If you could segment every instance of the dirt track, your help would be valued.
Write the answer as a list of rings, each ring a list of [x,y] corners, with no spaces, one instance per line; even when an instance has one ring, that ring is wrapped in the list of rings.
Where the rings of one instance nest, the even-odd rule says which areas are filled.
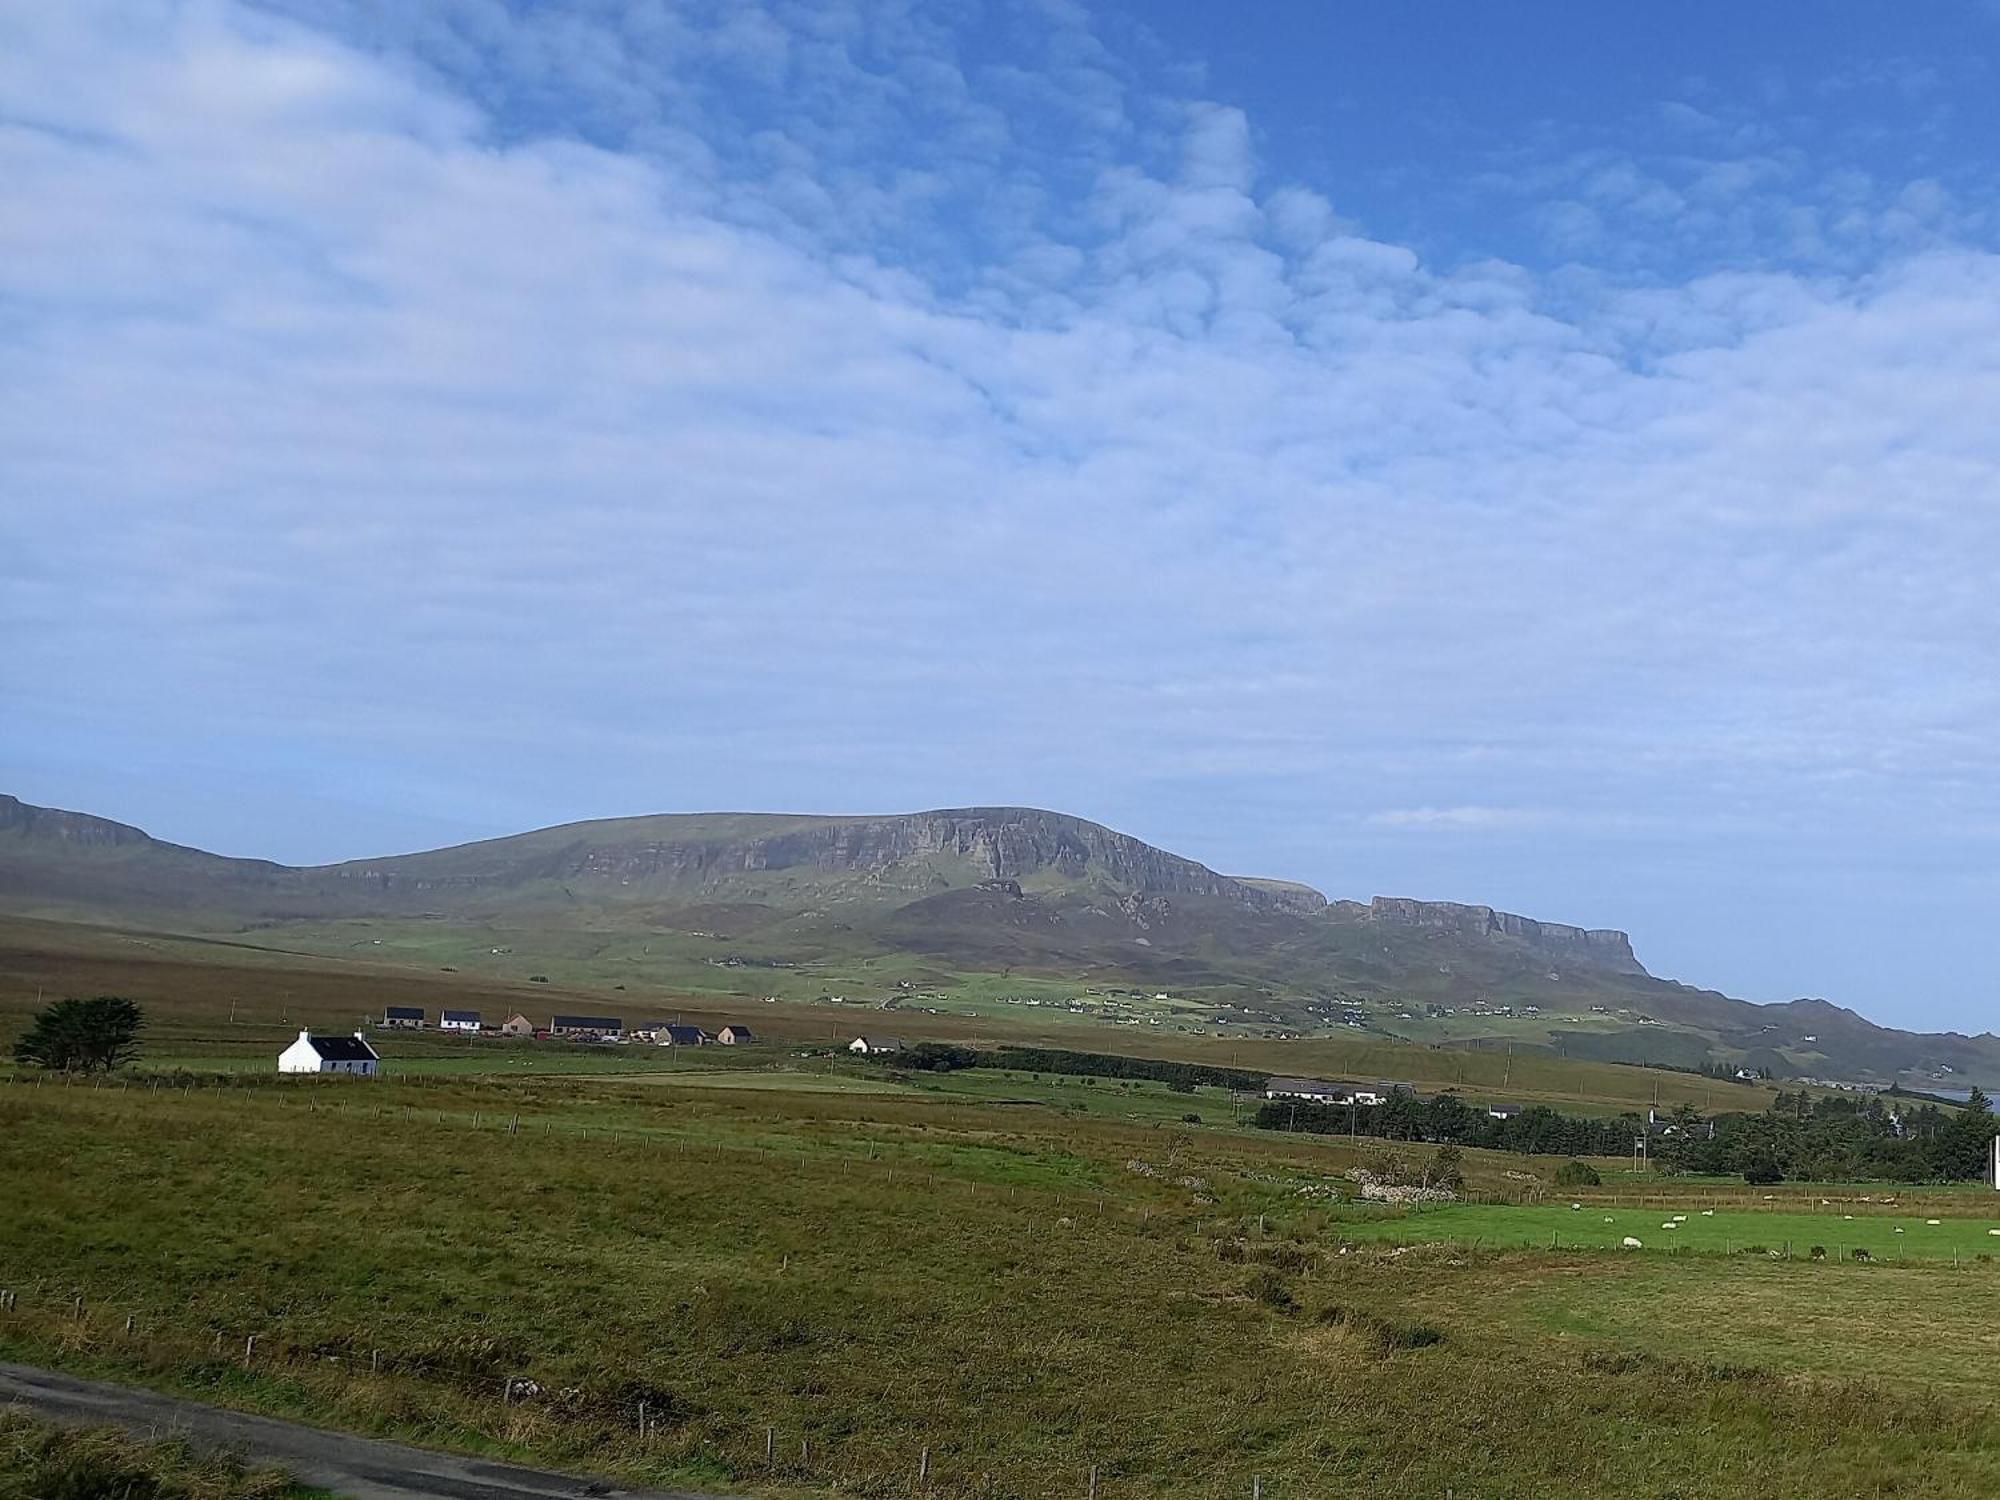
[[[358,1500],[585,1500],[717,1500],[716,1496],[620,1488],[610,1483],[446,1454],[231,1411],[142,1390],[83,1379],[31,1367],[0,1363],[0,1403],[62,1423],[115,1425],[142,1437],[183,1436],[198,1445],[235,1452],[254,1462],[283,1468],[304,1484]]]

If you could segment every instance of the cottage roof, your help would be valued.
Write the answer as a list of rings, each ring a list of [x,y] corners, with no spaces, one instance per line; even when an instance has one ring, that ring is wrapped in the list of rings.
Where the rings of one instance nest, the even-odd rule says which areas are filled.
[[[426,1013],[423,1007],[399,1006],[392,1005],[386,1007],[385,1013],[388,1018],[395,1019],[423,1019]]]
[[[308,1034],[302,1039],[325,1061],[365,1061],[377,1059],[378,1055],[365,1039],[358,1036],[323,1036]]]
[[[558,1014],[551,1017],[552,1029],[610,1031],[623,1031],[622,1021],[618,1018],[598,1016]]]
[[[447,1009],[442,1012],[442,1018],[447,1021],[466,1022],[479,1022],[481,1018],[481,1012],[474,1010],[459,1010]]]

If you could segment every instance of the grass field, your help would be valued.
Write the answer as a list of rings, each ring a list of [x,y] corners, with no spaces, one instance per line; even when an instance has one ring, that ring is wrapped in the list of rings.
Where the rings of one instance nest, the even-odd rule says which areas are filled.
[[[352,1031],[391,1004],[478,1009],[498,1018],[519,1009],[539,1021],[555,1010],[610,1012],[631,1021],[678,1016],[711,1029],[745,1020],[773,1042],[824,1047],[870,1031],[913,1040],[1038,1044],[1206,1062],[1268,1072],[1407,1081],[1423,1089],[1457,1088],[1470,1098],[1552,1104],[1598,1112],[1692,1103],[1703,1111],[1764,1107],[1771,1089],[1625,1065],[1435,1047],[1359,1034],[1291,1041],[1181,1034],[1162,1028],[1120,1025],[1043,1006],[992,1004],[989,1014],[937,1014],[867,1005],[735,1000],[648,987],[529,982],[387,962],[379,953],[344,959],[249,944],[18,918],[0,918],[0,1036],[10,1035],[46,996],[110,993],[139,999],[152,1017],[148,1054],[208,1066],[263,1067],[305,1026]],[[427,1033],[396,1032],[381,1038],[390,1066],[413,1071],[453,1057],[470,1069],[501,1071],[624,1071],[617,1063],[570,1061],[581,1055],[618,1057],[631,1068],[672,1064],[642,1062],[642,1048],[510,1050],[495,1043],[468,1044]],[[1030,983],[996,975],[969,988],[989,999]]]
[[[1811,1212],[1702,1207],[1698,1195],[1677,1195],[1665,1183],[1647,1208],[1580,1200],[1579,1210],[1564,1205],[1446,1204],[1406,1210],[1355,1204],[1341,1221],[1341,1232],[1357,1241],[1386,1240],[1401,1244],[1437,1243],[1492,1247],[1619,1249],[1627,1237],[1639,1239],[1646,1250],[1697,1253],[1771,1253],[1809,1260],[1817,1246],[1826,1258],[1850,1258],[1857,1249],[1877,1260],[1911,1259],[1970,1262],[2000,1254],[2000,1203],[1987,1201],[1983,1218],[1873,1211],[1844,1201],[1835,1208]]]
[[[1322,1196],[1359,1157],[1345,1142],[1196,1127],[1140,1111],[1025,1107],[937,1090],[812,1092],[738,1069],[676,1077],[447,1076],[339,1084],[245,1076],[208,1086],[0,1084],[0,1173],[15,1211],[0,1217],[0,1282],[20,1297],[0,1318],[3,1353],[406,1439],[642,1480],[780,1492],[912,1496],[925,1448],[935,1497],[1083,1495],[1094,1464],[1104,1500],[1133,1496],[1289,1496],[1986,1495],[2000,1488],[2000,1421],[1981,1381],[2000,1322],[2000,1267],[1939,1261],[1822,1264],[1717,1256],[1340,1246],[1358,1238],[1354,1206]],[[1524,1159],[1471,1154],[1476,1188],[1518,1186]],[[509,1376],[537,1382],[524,1400],[500,1399]]]

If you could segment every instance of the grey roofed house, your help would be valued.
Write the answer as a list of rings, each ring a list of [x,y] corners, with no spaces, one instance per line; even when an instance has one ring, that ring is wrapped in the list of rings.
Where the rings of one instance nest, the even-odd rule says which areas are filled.
[[[477,1028],[481,1023],[481,1012],[474,1010],[462,1010],[446,1009],[441,1012],[441,1025]]]
[[[869,1036],[856,1037],[849,1045],[849,1051],[866,1055],[874,1055],[899,1052],[903,1050],[905,1045],[902,1039],[893,1037]]]
[[[702,1045],[709,1041],[709,1035],[697,1026],[677,1024],[667,1024],[655,1027],[656,1038],[663,1038],[668,1045]]]
[[[1272,1077],[1266,1082],[1265,1095],[1267,1099],[1293,1099],[1317,1103],[1343,1104],[1352,1102],[1355,1092],[1352,1086],[1315,1079],[1292,1077]]]
[[[716,1035],[717,1040],[724,1045],[734,1045],[752,1043],[756,1040],[750,1028],[739,1024],[731,1024],[720,1028]]]
[[[620,1034],[623,1030],[622,1019],[613,1017],[578,1015],[553,1015],[549,1026],[552,1032],[569,1032],[595,1034]]]
[[[386,1007],[384,1013],[385,1023],[391,1025],[422,1025],[426,1018],[426,1010],[420,1007],[390,1005]]]
[[[1523,1107],[1516,1104],[1489,1104],[1486,1111],[1491,1118],[1504,1120],[1515,1117],[1523,1113]]]

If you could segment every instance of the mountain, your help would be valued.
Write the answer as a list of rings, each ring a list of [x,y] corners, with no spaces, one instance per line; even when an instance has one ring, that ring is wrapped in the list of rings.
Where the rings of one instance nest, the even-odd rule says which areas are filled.
[[[378,956],[472,968],[560,970],[567,979],[809,997],[849,990],[898,1003],[967,1006],[1014,988],[1137,1023],[1284,1035],[1355,1025],[1440,1043],[1702,1068],[1725,1063],[1787,1076],[2000,1082],[2000,1040],[1894,1031],[1820,1000],[1764,1007],[1651,976],[1623,932],[1541,921],[1482,906],[1394,897],[1333,901],[1297,882],[1228,875],[1079,817],[1027,808],[965,808],[896,815],[670,814],[575,823],[435,850],[309,868],[230,858],[156,840],[130,825],[0,797],[0,912],[216,934],[318,951],[383,950]]]

